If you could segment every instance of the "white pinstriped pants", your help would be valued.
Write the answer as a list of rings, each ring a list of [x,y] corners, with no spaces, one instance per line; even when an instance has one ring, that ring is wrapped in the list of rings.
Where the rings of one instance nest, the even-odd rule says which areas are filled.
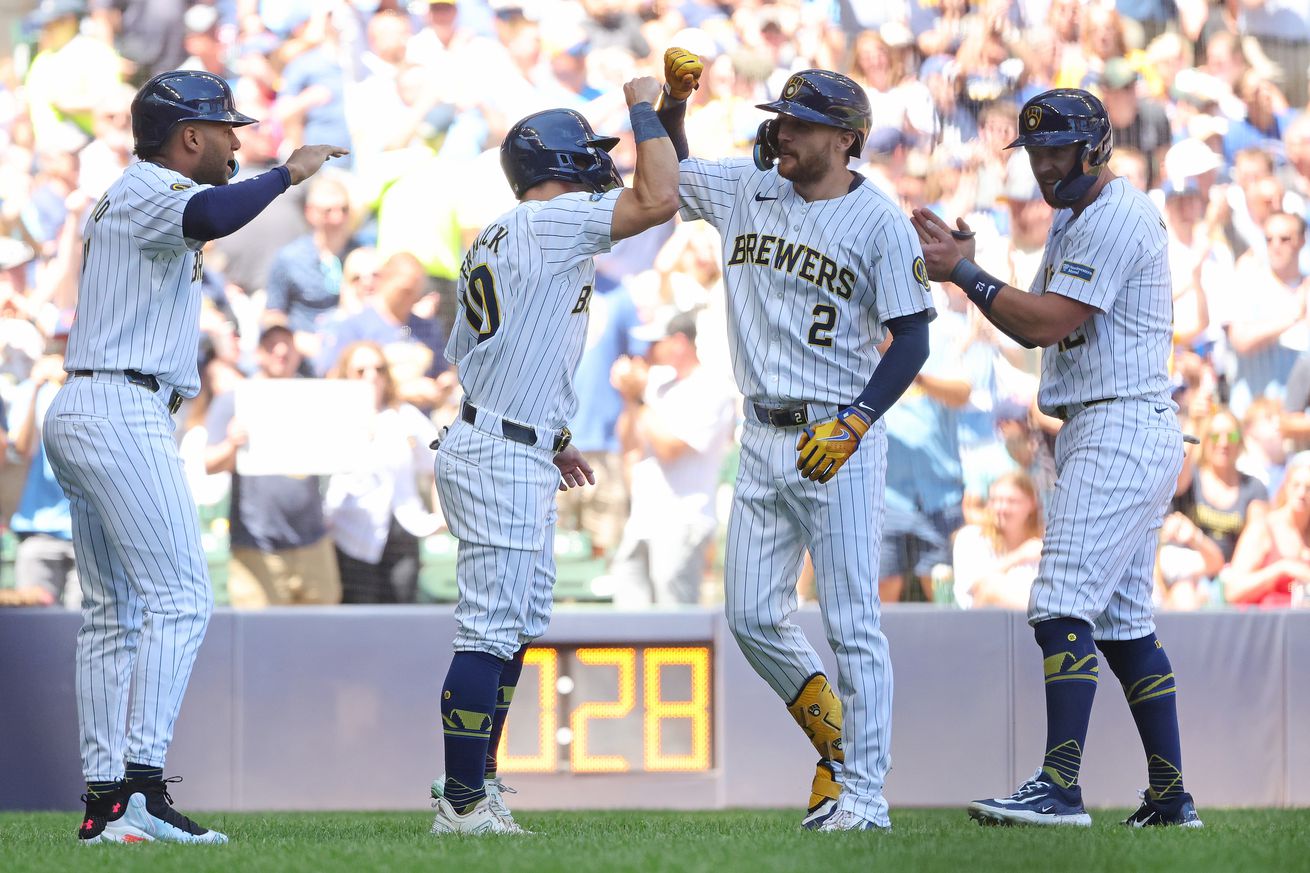
[[[804,479],[796,469],[799,428],[777,428],[748,420],[743,431],[740,467],[731,513],[725,568],[725,603],[728,623],[749,663],[787,704],[794,700],[809,677],[824,670],[817,653],[790,617],[797,607],[796,586],[806,548],[812,556],[825,632],[838,663],[836,688],[842,701],[844,761],[840,807],[883,826],[890,824],[882,788],[890,763],[892,672],[887,640],[881,632],[878,588],[880,543],[885,506],[886,438],[882,421],[865,436],[859,450],[826,485]]]
[[[173,436],[174,422],[166,407],[167,387],[156,393],[126,382],[121,375],[97,373],[94,377],[70,377],[51,404],[45,420],[44,442],[53,470],[71,504],[73,543],[83,594],[83,623],[77,641],[77,688],[83,769],[88,782],[121,779],[126,761],[163,767],[181,703],[213,606],[207,563],[201,544],[198,516]]]
[[[1152,608],[1153,571],[1160,527],[1181,470],[1184,449],[1174,406],[1169,400],[1121,400],[1088,407],[1064,424],[1056,440],[1057,483],[1047,514],[1048,521],[1039,571],[1030,595],[1029,624],[1062,617],[1079,618],[1093,625],[1095,640],[1132,640],[1154,632]]]
[[[460,597],[455,610],[457,629],[453,644],[456,651],[482,651],[508,662],[521,646],[545,633],[551,612],[555,569],[553,546],[557,510],[555,493],[561,477],[548,449],[525,446],[457,419],[439,446],[435,463],[437,493],[451,531],[459,540],[456,574]]]

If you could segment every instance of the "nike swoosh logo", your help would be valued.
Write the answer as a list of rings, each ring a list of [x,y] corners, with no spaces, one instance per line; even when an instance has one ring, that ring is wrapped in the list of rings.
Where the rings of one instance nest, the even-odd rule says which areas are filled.
[[[837,431],[828,437],[822,438],[819,441],[844,441],[852,438],[852,433],[848,430],[842,429],[844,430]]]
[[[770,201],[774,201],[778,199],[776,196],[765,196],[759,193],[754,194],[754,199],[758,202]]]
[[[1156,413],[1162,413],[1167,411],[1169,407],[1157,407],[1159,408],[1152,407]]]

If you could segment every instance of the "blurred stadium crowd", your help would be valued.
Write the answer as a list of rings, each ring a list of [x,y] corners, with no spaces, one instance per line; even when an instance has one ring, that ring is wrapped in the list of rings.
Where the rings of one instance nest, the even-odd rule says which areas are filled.
[[[1306,115],[1310,5],[1302,0],[743,0],[412,0],[46,1],[13,25],[11,53],[0,61],[0,400],[4,400],[7,462],[0,474],[2,597],[19,603],[77,603],[67,511],[40,446],[41,417],[62,380],[61,356],[81,265],[80,229],[92,205],[132,158],[129,105],[137,83],[176,66],[210,70],[232,82],[240,110],[262,121],[239,129],[241,177],[268,169],[304,142],[349,145],[349,161],[284,197],[242,231],[205,249],[201,395],[179,413],[179,438],[195,492],[220,604],[369,603],[454,599],[454,550],[433,500],[430,441],[456,411],[458,383],[443,357],[462,250],[483,225],[514,203],[497,161],[502,133],[523,114],[559,105],[580,109],[601,133],[625,134],[623,80],[660,71],[663,48],[682,45],[707,61],[686,122],[693,155],[748,155],[762,112],[791,72],[815,66],[849,73],[869,92],[876,127],[856,168],[903,203],[965,218],[979,233],[979,262],[1021,288],[1033,279],[1051,217],[1022,154],[1007,152],[1022,101],[1051,86],[1086,87],[1103,97],[1115,128],[1112,168],[1158,200],[1169,231],[1175,307],[1174,384],[1185,431],[1196,436],[1161,536],[1157,594],[1163,608],[1304,603],[1310,560],[1310,439],[1310,247],[1310,115]],[[598,487],[560,496],[558,597],[621,604],[715,602],[739,402],[728,362],[717,233],[707,225],[673,223],[624,242],[600,259],[587,348],[578,376],[574,439],[598,471]],[[1053,485],[1053,421],[1034,408],[1038,358],[999,336],[953,288],[939,287],[930,362],[889,416],[888,508],[881,583],[883,598],[1024,609],[1040,551],[1043,499]],[[239,476],[235,459],[250,435],[235,399],[245,379],[368,379],[378,400],[369,459],[357,470],[326,476]],[[626,134],[614,156],[626,174],[635,152]]]

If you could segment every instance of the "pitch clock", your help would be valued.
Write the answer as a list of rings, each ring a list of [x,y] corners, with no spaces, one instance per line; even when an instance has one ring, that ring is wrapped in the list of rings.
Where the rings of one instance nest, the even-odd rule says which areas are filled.
[[[498,770],[504,773],[550,772],[599,773],[636,772],[700,772],[712,768],[712,649],[707,646],[535,646],[529,649],[498,752]]]

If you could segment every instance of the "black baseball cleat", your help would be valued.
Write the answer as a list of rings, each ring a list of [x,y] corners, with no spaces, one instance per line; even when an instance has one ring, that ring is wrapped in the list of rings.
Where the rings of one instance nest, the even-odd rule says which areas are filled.
[[[85,794],[80,797],[87,807],[78,831],[78,841],[83,845],[110,843],[131,843],[151,841],[151,837],[125,819],[127,808],[127,797],[120,782],[113,791],[97,795]]]
[[[1122,823],[1128,827],[1138,828],[1158,826],[1192,828],[1200,828],[1204,826],[1196,810],[1192,796],[1186,792],[1166,802],[1157,801],[1151,798],[1148,789],[1138,792],[1142,802],[1140,808]]]
[[[125,820],[147,834],[150,839],[172,842],[187,843],[222,844],[229,842],[226,835],[203,827],[173,808],[167,785],[181,781],[181,777],[173,777],[166,780],[128,780],[123,783],[123,794],[126,799]]]

